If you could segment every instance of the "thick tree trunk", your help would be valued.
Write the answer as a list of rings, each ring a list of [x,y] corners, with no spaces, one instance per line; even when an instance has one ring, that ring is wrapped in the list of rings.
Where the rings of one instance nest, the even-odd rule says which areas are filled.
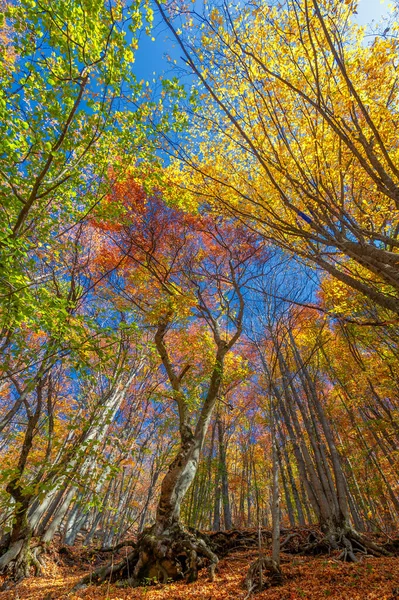
[[[127,578],[130,585],[139,585],[145,580],[154,580],[162,582],[184,578],[188,581],[193,581],[197,578],[198,570],[205,558],[210,562],[210,569],[212,578],[218,560],[216,556],[207,546],[203,539],[197,537],[183,528],[180,522],[180,514],[182,502],[196,474],[203,440],[203,432],[195,438],[189,427],[182,427],[180,432],[182,441],[180,448],[169,467],[161,485],[161,491],[154,525],[143,531],[139,537],[136,551],[127,559],[124,567],[118,572],[112,571],[111,578],[119,579]]]
[[[9,580],[17,582],[30,575],[30,567],[33,566],[36,574],[40,574],[43,564],[40,559],[41,549],[40,545],[35,546],[31,546],[32,532],[27,516],[28,510],[28,500],[25,505],[21,502],[20,510],[16,512],[16,517],[6,550],[0,558],[0,571],[8,576]],[[7,586],[8,579],[4,585]]]
[[[29,556],[30,543],[32,535],[32,528],[28,518],[29,508],[33,500],[32,494],[28,494],[23,483],[23,476],[30,451],[32,447],[36,428],[40,416],[43,397],[43,392],[44,380],[40,380],[36,390],[37,402],[35,412],[29,415],[27,425],[15,475],[8,483],[6,487],[6,491],[13,499],[15,504],[13,525],[8,544],[0,559],[0,572],[5,573],[12,579],[17,581],[28,575],[30,563]]]
[[[157,528],[161,531],[167,528],[168,526],[180,521],[180,512],[183,499],[188,489],[193,481],[197,470],[200,452],[200,446],[189,429],[182,433],[182,444],[176,456],[172,462],[161,484],[161,492],[156,515],[156,522]]]

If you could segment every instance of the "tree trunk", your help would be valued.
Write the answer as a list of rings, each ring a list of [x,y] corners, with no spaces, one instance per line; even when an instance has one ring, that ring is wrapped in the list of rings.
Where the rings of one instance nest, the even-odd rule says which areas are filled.
[[[228,485],[228,478],[226,456],[226,450],[224,437],[223,425],[219,414],[217,420],[219,449],[219,462],[221,486],[222,501],[223,505],[224,525],[225,529],[228,530],[232,529],[232,523]]]
[[[221,491],[219,481],[219,473],[217,472],[215,477],[216,481],[215,480],[214,495],[214,506],[212,526],[213,531],[219,531],[221,528],[220,510],[221,508]]]
[[[271,511],[272,517],[272,559],[278,568],[280,568],[280,502],[279,479],[279,468],[277,442],[274,407],[273,406],[273,400],[271,397],[270,402],[270,416],[272,440],[272,476],[273,480],[272,487],[272,507]]]
[[[32,533],[27,517],[28,503],[21,502],[20,507],[15,514],[15,520],[9,541],[7,550],[0,558],[0,571],[11,574],[12,579],[18,581],[29,575],[29,568],[30,564],[29,557],[30,544]]]

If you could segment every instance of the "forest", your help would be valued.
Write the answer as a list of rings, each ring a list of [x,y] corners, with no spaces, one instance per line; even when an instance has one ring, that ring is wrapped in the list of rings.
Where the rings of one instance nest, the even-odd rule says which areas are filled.
[[[268,599],[399,600],[399,5],[395,2],[381,22],[359,25],[357,0],[1,0],[0,25],[0,600],[177,600]]]

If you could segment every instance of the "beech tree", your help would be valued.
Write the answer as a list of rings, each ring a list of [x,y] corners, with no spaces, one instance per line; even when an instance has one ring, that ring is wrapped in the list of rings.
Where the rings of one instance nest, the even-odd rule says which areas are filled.
[[[70,358],[61,362],[58,356],[49,364],[46,351],[38,362],[37,373],[26,381],[20,374],[11,376],[13,386],[9,391],[12,396],[15,388],[19,395],[14,405],[21,404],[16,413],[18,421],[9,412],[3,435],[7,442],[8,451],[3,455],[3,467],[1,475],[8,498],[2,502],[7,521],[10,525],[4,529],[0,544],[3,551],[0,557],[0,568],[12,578],[18,580],[28,575],[31,564],[39,574],[43,563],[40,555],[44,553],[46,544],[51,541],[67,511],[83,479],[89,477],[96,466],[106,435],[117,412],[128,395],[134,379],[142,367],[144,358],[141,352],[131,346],[128,358],[127,351],[130,345],[125,332],[118,342],[111,344],[116,358],[109,361],[107,370],[103,352],[100,368],[95,366],[96,356],[92,350],[89,358],[95,363],[89,366],[90,360],[80,371],[73,367]],[[78,388],[72,382],[78,376],[81,398],[73,399],[73,390]],[[68,395],[69,405],[63,401],[62,386],[72,388]],[[16,455],[13,443],[20,435],[22,439]],[[60,430],[64,419],[68,418],[68,428],[61,435]],[[99,377],[99,385],[94,385],[94,376]]]
[[[110,156],[120,155],[119,163],[121,172],[135,160],[151,154],[151,136],[140,108],[131,109],[121,98],[122,93],[140,104],[140,88],[131,69],[134,57],[132,46],[124,39],[128,31],[135,41],[145,20],[145,10],[137,2],[124,7],[102,2],[75,3],[55,2],[45,6],[29,1],[17,3],[6,3],[2,24],[5,34],[0,45],[1,55],[2,84],[0,93],[1,135],[0,183],[1,189],[1,270],[0,286],[2,348],[6,348],[12,332],[29,319],[33,320],[38,308],[46,303],[54,321],[62,314],[46,295],[45,278],[37,270],[37,263],[51,262],[57,243],[101,201],[109,190],[111,177],[108,168]],[[66,304],[68,298],[60,298],[59,303]],[[146,16],[151,19],[149,8]],[[90,36],[87,26],[90,21]]]
[[[14,522],[10,533],[1,539],[0,568],[17,579],[28,572],[30,563],[29,546],[33,530],[27,514],[46,486],[56,485],[52,468],[56,398],[53,393],[61,372],[68,380],[76,359],[80,376],[95,352],[107,362],[100,339],[106,330],[85,301],[96,285],[87,270],[90,254],[90,242],[86,237],[85,222],[93,209],[100,206],[115,179],[136,161],[154,154],[148,122],[139,106],[141,86],[136,82],[132,66],[137,38],[146,21],[151,22],[152,14],[148,5],[134,2],[126,6],[109,2],[53,2],[49,5],[24,0],[17,3],[5,3],[0,24],[0,68],[2,79],[0,94],[0,196],[0,352],[2,356],[1,383],[4,387],[1,427],[9,441],[15,433],[16,421],[21,417],[20,429],[23,437],[15,466],[3,470],[2,477],[6,489],[13,499]],[[43,433],[47,438],[48,453],[34,475],[28,470],[32,456]],[[119,155],[119,172],[108,171],[109,157]],[[132,38],[132,44],[126,40],[127,32]]]
[[[107,236],[107,224],[101,223],[107,242],[108,256],[101,252],[102,265],[119,264],[117,277],[124,279],[113,284],[123,298],[134,303],[154,329],[154,343],[167,377],[178,423],[179,447],[163,479],[154,524],[140,535],[136,547],[126,560],[96,573],[98,581],[107,578],[126,578],[130,572],[129,584],[135,584],[147,577],[163,581],[185,577],[189,581],[196,580],[200,556],[210,559],[212,577],[218,560],[205,541],[183,529],[180,519],[181,504],[196,474],[205,437],[223,382],[229,355],[242,334],[245,303],[245,286],[255,276],[254,261],[267,259],[262,245],[257,236],[231,223],[215,221],[209,217],[191,216],[165,206],[158,197],[147,198],[141,193],[138,184],[131,180],[125,186],[131,193],[121,195],[126,211],[123,223],[111,226]],[[173,345],[179,340],[178,331],[192,322],[198,327],[197,335],[206,341],[207,364],[203,364],[201,344],[196,353],[187,348],[179,355]],[[201,379],[190,380],[190,372],[200,369]]]

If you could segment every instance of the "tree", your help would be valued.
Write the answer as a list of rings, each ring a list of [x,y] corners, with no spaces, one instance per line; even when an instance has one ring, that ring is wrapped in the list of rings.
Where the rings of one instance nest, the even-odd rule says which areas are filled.
[[[309,545],[308,550],[324,544],[333,549],[341,549],[341,557],[346,560],[357,560],[356,553],[361,552],[366,548],[377,555],[385,553],[384,549],[378,546],[359,533],[355,528],[362,526],[359,517],[358,506],[352,496],[349,484],[349,474],[344,471],[345,460],[339,451],[332,420],[327,416],[321,375],[317,355],[328,340],[328,333],[324,333],[322,323],[319,327],[310,321],[309,325],[306,314],[302,317],[303,325],[299,314],[282,316],[274,320],[270,308],[264,311],[273,319],[266,324],[266,339],[261,345],[256,341],[269,389],[269,393],[277,399],[277,411],[293,447],[300,476],[304,484],[308,498],[325,538]],[[272,342],[271,356],[266,353],[267,339]]]
[[[1,23],[0,66],[2,81],[0,92],[0,196],[0,351],[2,358],[1,382],[6,385],[1,426],[12,438],[16,419],[22,417],[20,453],[15,467],[3,471],[7,492],[14,498],[12,532],[2,540],[0,567],[19,578],[29,570],[29,546],[32,528],[27,515],[45,486],[60,483],[50,465],[53,455],[54,429],[54,386],[61,373],[68,380],[74,370],[84,379],[84,368],[93,368],[93,354],[107,362],[103,333],[110,335],[99,317],[86,301],[94,292],[96,282],[91,280],[88,267],[90,247],[86,226],[88,216],[95,207],[99,209],[113,182],[129,167],[154,154],[149,124],[150,102],[140,102],[141,88],[132,72],[133,50],[146,18],[149,24],[153,16],[148,6],[135,1],[126,6],[109,2],[53,2],[49,6],[25,0],[19,3],[6,3]],[[48,437],[48,455],[33,475],[30,461],[41,436]],[[118,156],[118,169],[108,170],[110,156]]]
[[[92,3],[54,2],[47,6],[28,1],[5,4],[2,26],[8,35],[1,45],[2,86],[0,92],[1,149],[0,154],[1,225],[0,242],[0,312],[1,352],[9,352],[15,334],[27,324],[39,330],[48,327],[50,322],[55,331],[64,325],[63,318],[72,299],[59,292],[57,301],[47,292],[48,280],[55,276],[53,268],[61,242],[68,244],[71,231],[85,220],[95,206],[99,206],[110,189],[110,183],[135,162],[150,156],[153,149],[148,121],[142,111],[151,112],[150,102],[140,103],[141,88],[132,72],[133,52],[126,35],[133,37],[133,47],[143,23],[145,12],[137,1],[125,7],[99,2]],[[108,171],[109,156],[118,156],[119,171]],[[65,274],[58,268],[59,290],[65,285]],[[44,323],[39,316],[45,314],[48,320]],[[147,19],[151,20],[151,13],[148,8]]]
[[[255,275],[253,264],[255,260],[266,259],[263,246],[257,236],[228,222],[216,221],[209,217],[191,216],[165,206],[157,195],[147,198],[141,193],[136,182],[130,181],[126,187],[132,191],[128,198],[124,196],[126,215],[123,222],[106,232],[106,224],[100,225],[105,231],[108,256],[101,252],[104,262],[119,265],[115,287],[123,298],[137,307],[154,330],[154,343],[167,377],[178,423],[179,447],[162,481],[154,525],[140,535],[135,549],[126,560],[97,574],[97,579],[102,580],[106,577],[123,578],[130,572],[129,583],[138,584],[146,577],[164,581],[185,577],[189,581],[196,580],[200,556],[210,559],[213,574],[218,559],[202,540],[183,530],[180,519],[181,504],[195,476],[205,438],[224,378],[226,360],[242,333],[245,302],[245,286]],[[195,327],[195,345],[184,343],[184,331],[190,323]]]
[[[36,350],[42,352],[35,372],[24,377],[24,373],[11,375],[13,386],[8,392],[12,396],[15,389],[19,395],[14,405],[22,404],[15,413],[18,417],[16,424],[10,416],[5,427],[5,432],[8,438],[1,476],[8,499],[2,502],[8,526],[4,528],[0,544],[3,552],[0,558],[0,569],[11,578],[17,580],[29,575],[31,564],[39,574],[42,564],[40,556],[45,551],[46,543],[50,542],[76,493],[82,478],[89,477],[94,469],[106,435],[116,414],[129,392],[134,378],[142,366],[142,352],[129,348],[130,342],[124,330],[118,341],[112,342],[113,358],[111,352],[106,362],[104,343],[97,352],[87,349],[86,363],[78,368],[72,364],[74,354],[61,362],[58,356],[49,358],[48,352],[39,346]],[[61,390],[70,388],[81,394],[76,399],[70,391],[69,403],[64,402]],[[62,427],[66,419],[68,427]],[[16,449],[14,440],[19,440]]]

